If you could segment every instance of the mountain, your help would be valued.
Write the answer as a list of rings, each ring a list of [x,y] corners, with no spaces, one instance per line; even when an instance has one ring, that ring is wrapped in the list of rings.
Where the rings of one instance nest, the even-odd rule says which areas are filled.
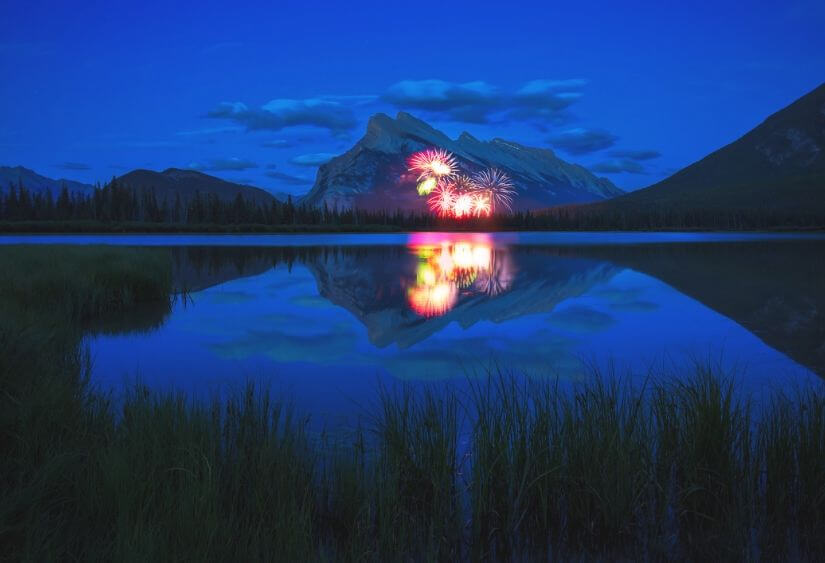
[[[615,264],[655,277],[682,293],[738,323],[765,343],[825,378],[825,293],[822,288],[822,281],[825,277],[822,240],[792,241],[764,241],[759,243],[758,251],[754,251],[752,243],[671,244],[615,245],[604,247],[594,245],[568,248],[567,254],[584,258],[608,260]]]
[[[240,193],[247,201],[268,204],[275,200],[274,196],[268,192],[259,188],[234,183],[196,171],[170,168],[162,172],[140,169],[134,170],[117,178],[117,183],[139,191],[150,190],[154,189],[156,198],[161,202],[165,197],[172,201],[179,194],[184,203],[193,198],[198,191],[203,196],[215,194],[221,201],[230,202]]]
[[[57,197],[65,184],[69,191],[88,195],[94,192],[94,187],[91,185],[64,179],[54,179],[38,174],[32,170],[21,166],[0,166],[0,193],[5,193],[11,183],[16,186],[21,183],[29,191],[35,193],[40,193],[51,192],[53,197]]]
[[[825,83],[773,115],[739,139],[656,184],[611,201],[605,208],[632,206],[636,209],[655,206],[667,206],[672,208],[721,209],[770,209],[780,211],[825,211]]]
[[[423,318],[407,305],[404,283],[411,284],[416,280],[417,258],[410,254],[394,254],[385,248],[364,248],[362,252],[322,255],[306,261],[305,265],[315,278],[320,295],[331,302],[346,309],[364,324],[371,342],[381,348],[393,345],[405,349],[430,337],[453,323],[466,329],[480,322],[500,323],[527,315],[552,311],[560,302],[582,295],[594,286],[606,282],[622,270],[600,261],[573,258],[550,259],[540,254],[522,250],[499,249],[493,252],[492,274],[505,283],[499,292],[463,290],[453,308],[437,316]]]
[[[401,351],[425,340],[454,322],[465,329],[480,322],[501,322],[527,315],[552,311],[561,301],[584,294],[596,285],[604,283],[627,268],[653,277],[740,325],[760,340],[825,378],[825,295],[820,286],[825,273],[822,240],[762,241],[757,250],[751,243],[721,242],[710,244],[566,245],[542,247],[495,247],[490,270],[500,282],[499,291],[482,291],[480,279],[474,289],[463,289],[453,308],[438,316],[424,318],[412,311],[407,303],[408,289],[417,282],[418,257],[407,251],[389,246],[348,246],[192,247],[172,249],[175,287],[195,291],[237,278],[258,275],[279,264],[302,264],[314,276],[320,295],[351,312],[365,326],[370,341],[378,347],[397,346]]]
[[[557,204],[590,202],[606,199],[625,193],[605,178],[598,178],[582,166],[571,164],[560,159],[549,149],[532,148],[498,138],[482,142],[466,132],[454,140],[420,120],[402,111],[394,119],[380,112],[369,119],[366,134],[351,149],[320,167],[313,187],[303,201],[308,204],[342,208],[356,207],[366,209],[426,209],[426,199],[416,195],[415,177],[407,172],[406,159],[411,153],[431,147],[443,148],[454,154],[464,171],[471,172],[488,167],[498,168],[510,176],[518,191],[513,207],[520,210],[539,208]]]

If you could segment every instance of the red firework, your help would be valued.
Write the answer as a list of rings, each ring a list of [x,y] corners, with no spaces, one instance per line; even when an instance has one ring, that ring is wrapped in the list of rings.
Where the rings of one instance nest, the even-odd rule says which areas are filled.
[[[438,148],[424,150],[416,153],[409,157],[407,162],[409,171],[419,174],[419,180],[427,177],[446,178],[452,177],[457,172],[457,163],[455,157],[446,150]]]
[[[451,184],[442,181],[433,191],[428,201],[429,206],[432,211],[441,216],[447,216],[452,213],[456,198],[456,194]]]

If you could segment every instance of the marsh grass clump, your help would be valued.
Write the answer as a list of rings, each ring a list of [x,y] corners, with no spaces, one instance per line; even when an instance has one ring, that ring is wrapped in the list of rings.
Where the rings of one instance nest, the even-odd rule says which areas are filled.
[[[27,311],[44,312],[53,318],[58,314],[63,314],[72,319],[87,320],[109,313],[121,313],[141,303],[169,302],[172,282],[170,256],[161,250],[98,246],[77,246],[13,245],[0,248],[0,294],[5,305]]]
[[[163,252],[100,248],[51,249],[0,248],[0,478],[0,558],[12,560],[460,560],[553,560],[558,559],[817,560],[825,558],[825,394],[819,385],[757,401],[741,393],[734,375],[703,363],[649,377],[640,386],[612,372],[592,370],[573,382],[494,372],[470,381],[468,393],[446,386],[381,389],[362,426],[348,432],[311,433],[308,418],[263,388],[253,386],[211,401],[192,401],[180,394],[158,394],[138,385],[115,403],[89,386],[89,357],[82,338],[91,331],[117,330],[100,318],[148,304],[162,312],[172,304],[168,255]]]
[[[825,393],[818,389],[801,389],[792,395],[779,394],[773,398],[758,426],[758,448],[761,498],[758,514],[762,516],[760,540],[760,549],[767,555],[778,558],[787,553],[809,555],[813,559],[825,558],[825,540],[821,531],[825,528]]]
[[[522,380],[514,377],[495,377],[474,387],[473,400],[475,422],[471,452],[472,478],[470,489],[472,512],[472,537],[477,556],[505,559],[514,553],[539,557],[588,552],[604,553],[633,543],[641,534],[645,520],[649,480],[649,434],[647,413],[640,393],[624,387],[618,380],[608,380],[596,373],[591,383],[574,385],[571,390],[554,383]]]
[[[653,405],[653,415],[659,435],[654,441],[659,447],[657,462],[659,485],[671,495],[658,502],[660,509],[674,510],[680,543],[691,558],[722,554],[731,559],[747,558],[752,521],[753,487],[755,481],[751,426],[750,401],[735,394],[733,377],[721,377],[706,365],[696,365],[693,371],[684,378],[670,381],[658,387]]]

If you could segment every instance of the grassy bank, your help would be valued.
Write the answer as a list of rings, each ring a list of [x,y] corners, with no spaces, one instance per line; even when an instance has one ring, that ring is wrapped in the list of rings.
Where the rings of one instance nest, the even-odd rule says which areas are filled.
[[[305,416],[262,390],[251,387],[223,402],[197,403],[136,388],[117,407],[87,385],[88,365],[78,336],[94,316],[128,310],[147,300],[169,304],[169,263],[163,252],[122,248],[0,248],[0,450],[0,557],[15,560],[496,560],[594,557],[648,559],[822,559],[825,550],[825,394],[814,389],[775,398],[760,410],[735,392],[734,383],[724,375],[698,365],[681,374],[662,374],[643,388],[629,388],[611,378],[590,374],[572,391],[544,381],[497,375],[477,381],[468,395],[432,390],[382,392],[366,426],[344,440],[310,434]]]

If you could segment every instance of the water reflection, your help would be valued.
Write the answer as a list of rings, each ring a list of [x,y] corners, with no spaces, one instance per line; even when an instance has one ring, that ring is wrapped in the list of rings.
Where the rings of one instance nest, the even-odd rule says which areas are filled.
[[[488,237],[477,237],[473,239],[450,239],[446,237],[436,241],[426,240],[431,237],[413,236],[408,248],[418,259],[414,284],[407,288],[407,299],[410,308],[423,317],[441,316],[454,308],[460,297],[470,297],[478,295],[495,296],[509,290],[514,275],[508,249],[496,249]],[[402,285],[407,286],[410,281],[401,276]]]
[[[540,244],[528,236],[525,243],[495,235],[411,235],[405,245],[360,246],[172,247],[176,284],[202,296],[194,305],[195,317],[208,311],[219,319],[225,341],[209,346],[226,357],[254,357],[257,353],[298,362],[301,349],[312,362],[334,348],[339,356],[328,356],[326,366],[357,354],[360,365],[379,365],[406,373],[451,369],[455,350],[491,351],[519,366],[536,367],[564,356],[610,346],[638,358],[654,348],[676,350],[699,341],[704,333],[718,348],[729,346],[729,318],[763,342],[744,344],[744,360],[764,358],[765,343],[818,373],[825,374],[825,243],[816,240],[685,244],[608,245]],[[144,331],[167,321],[162,315],[134,320]],[[285,294],[282,288],[299,279],[304,288],[300,294]],[[259,322],[253,314],[267,308],[268,320]],[[305,330],[297,346],[295,330]],[[650,279],[665,282],[653,288]],[[205,331],[202,318],[194,323]],[[252,279],[247,288],[239,279]],[[129,327],[128,318],[116,326]],[[365,328],[366,345],[360,340]],[[195,342],[204,335],[189,336]],[[713,323],[705,328],[694,323]]]

